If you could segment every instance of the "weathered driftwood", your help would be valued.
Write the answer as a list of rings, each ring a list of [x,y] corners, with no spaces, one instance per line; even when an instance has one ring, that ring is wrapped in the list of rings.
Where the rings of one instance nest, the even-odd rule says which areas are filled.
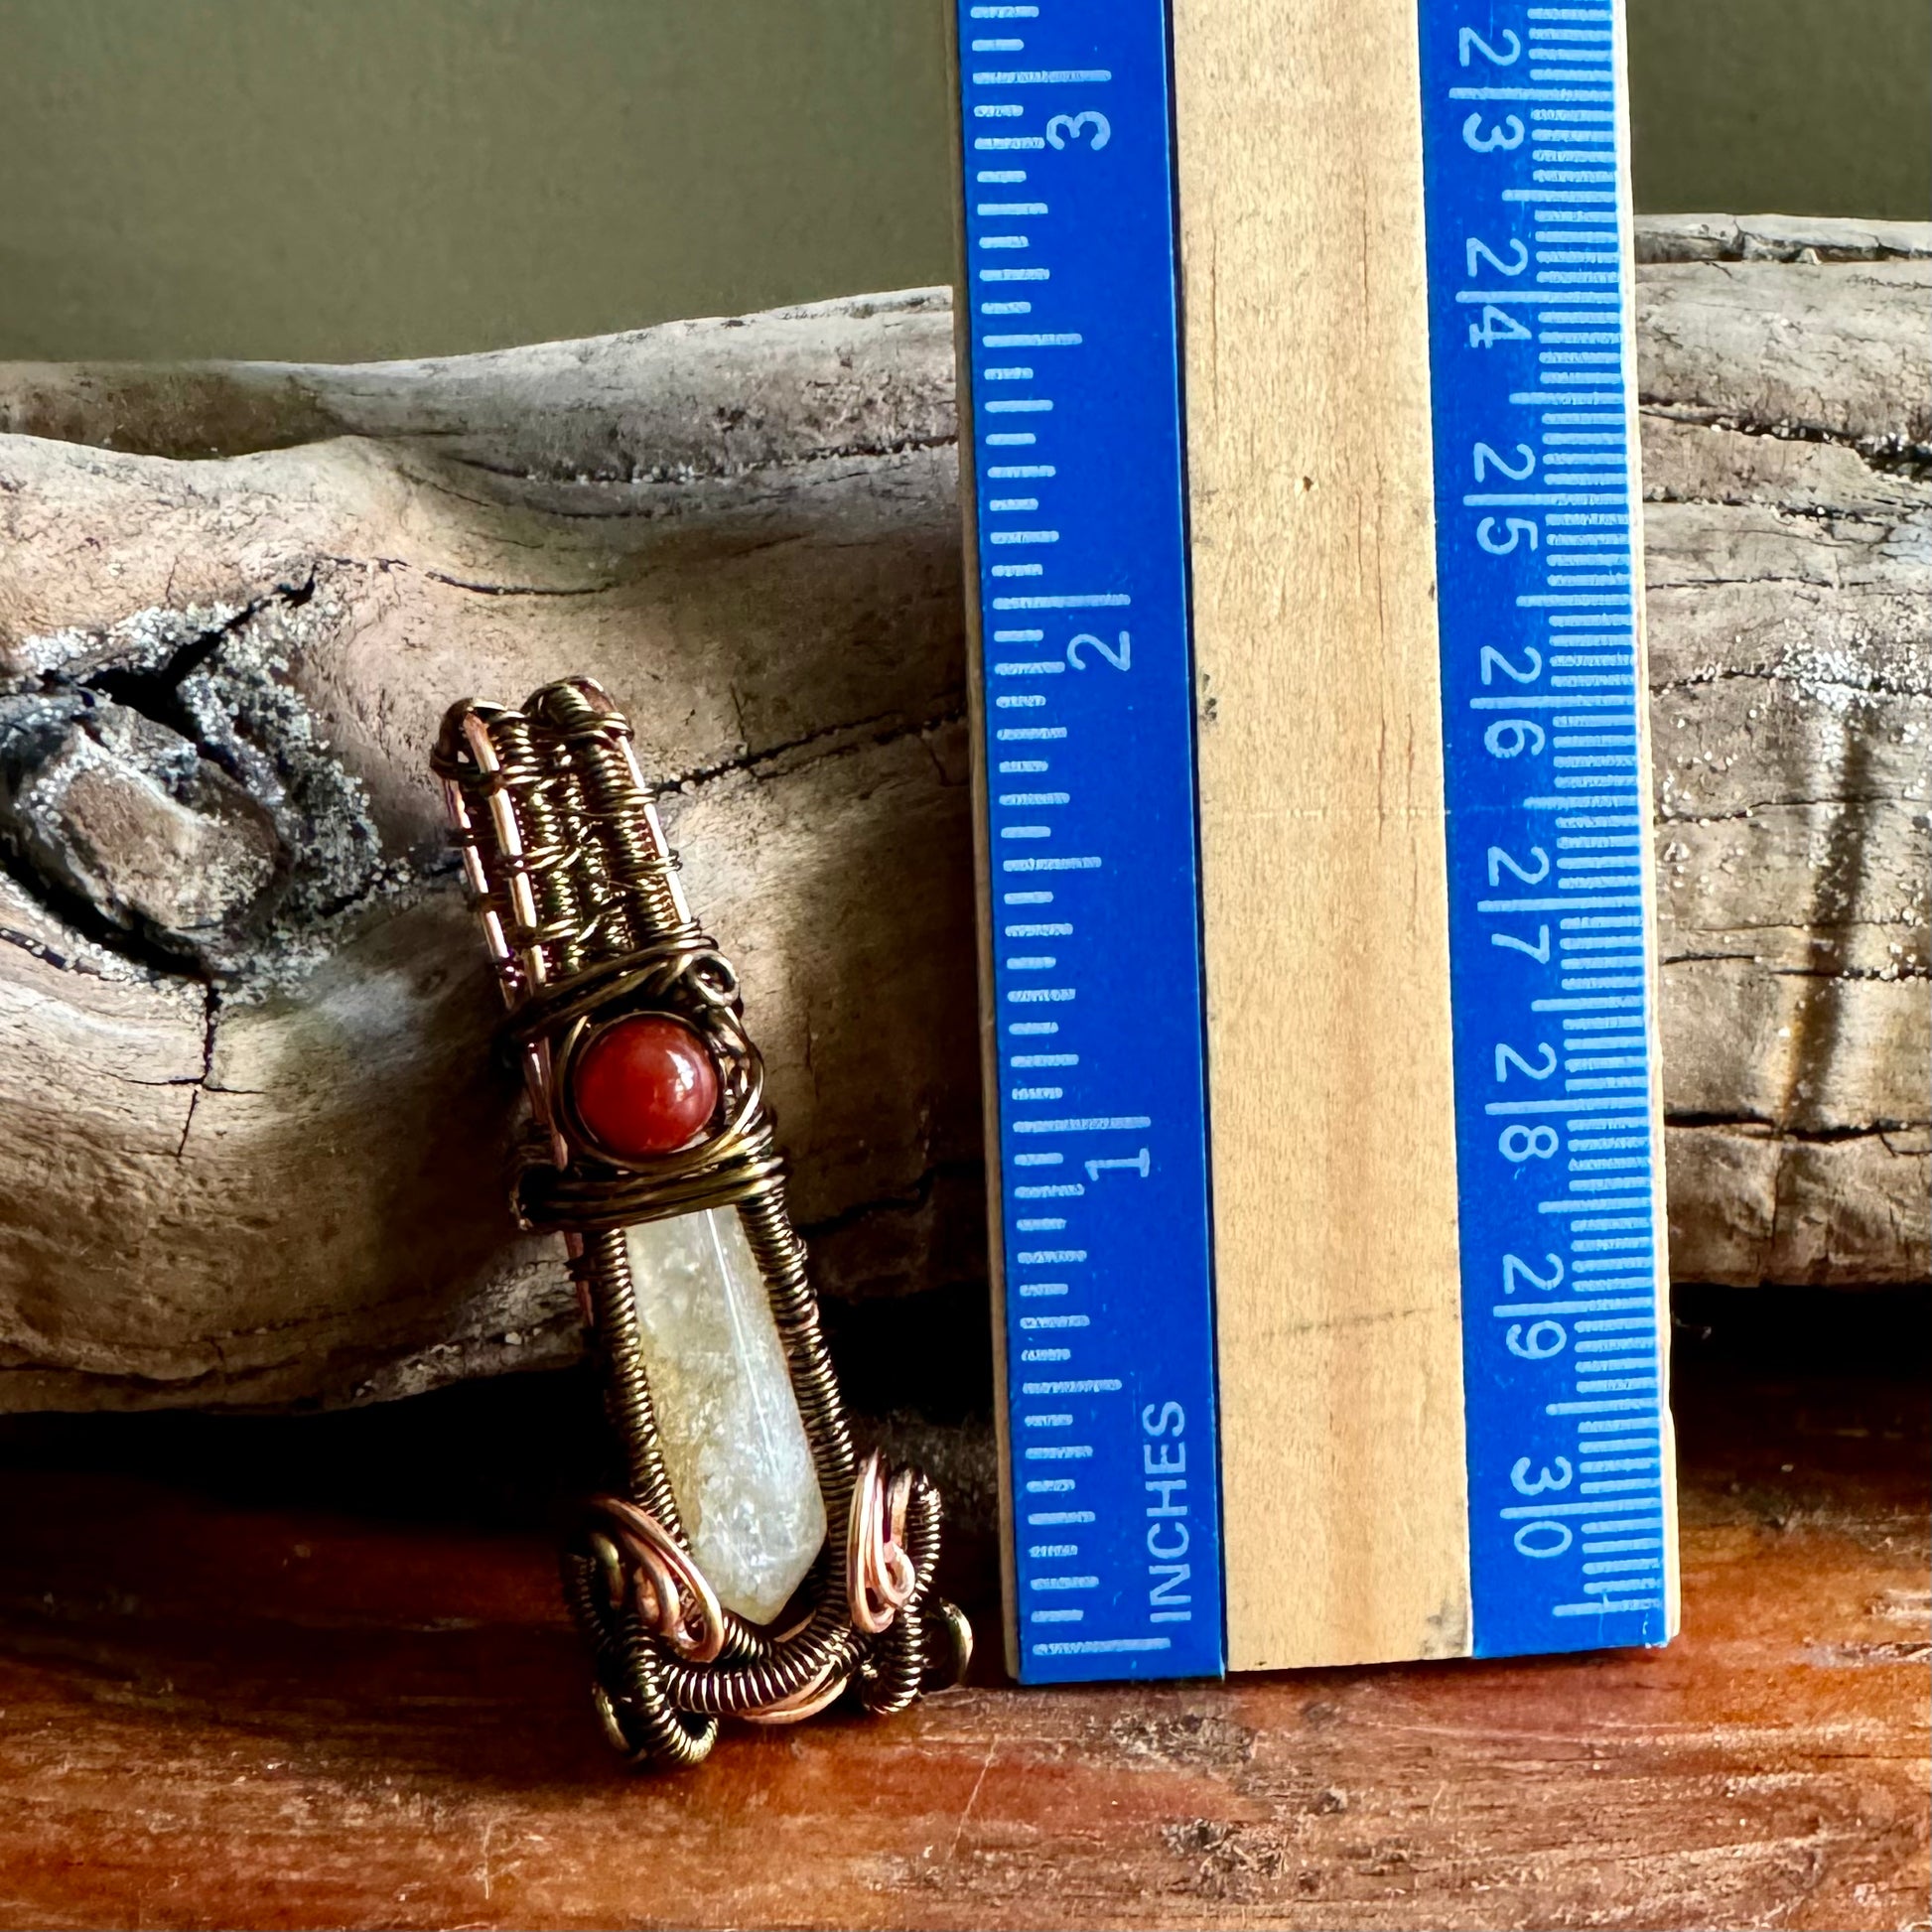
[[[487,1054],[492,999],[445,853],[423,754],[444,704],[587,668],[630,703],[699,905],[741,965],[826,1287],[851,1299],[973,1283],[983,1275],[949,300],[923,291],[446,361],[348,368],[15,366],[0,372],[0,1087],[13,1129],[0,1151],[0,1406],[279,1403],[377,1397],[575,1353],[576,1314],[548,1248],[514,1239],[502,1206],[510,1075]],[[1675,1267],[1684,1278],[1863,1283],[1927,1272],[1926,639],[1932,621],[1927,230],[1680,220],[1650,230],[1642,300]]]
[[[13,370],[6,403],[18,435],[0,445],[0,630],[13,676],[6,788],[17,856],[4,911],[7,1143],[0,1268],[9,1362],[0,1402],[277,1402],[382,1394],[572,1353],[576,1323],[551,1243],[516,1243],[503,1204],[512,1080],[486,1048],[494,1017],[423,759],[442,707],[467,692],[511,696],[578,668],[601,676],[634,709],[696,902],[742,967],[798,1177],[793,1201],[840,1293],[977,1275],[976,1066],[948,300],[931,292],[434,365],[329,372]]]
[[[1928,1134],[1932,1002],[1927,953],[1932,737],[1932,226],[1681,216],[1647,225],[1638,309],[1647,514],[1646,537],[1673,1264],[1679,1279],[1849,1283],[1919,1280],[1928,1273]]]

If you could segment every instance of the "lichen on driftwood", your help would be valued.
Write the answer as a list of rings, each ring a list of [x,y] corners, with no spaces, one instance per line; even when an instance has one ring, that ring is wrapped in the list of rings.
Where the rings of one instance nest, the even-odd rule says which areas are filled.
[[[9,367],[0,379],[0,1084],[15,1129],[0,1156],[0,1407],[362,1400],[575,1353],[577,1317],[559,1265],[508,1227],[501,1186],[513,1080],[488,1052],[492,1000],[444,848],[423,755],[444,704],[589,669],[628,703],[701,904],[742,969],[796,1172],[795,1201],[834,1297],[968,1287],[983,1276],[950,302],[923,291],[446,361],[345,368]],[[1926,641],[1932,616],[1927,232],[1719,219],[1653,224],[1641,296],[1673,1233],[1679,1274],[1729,1281],[1915,1279],[1927,1270]]]

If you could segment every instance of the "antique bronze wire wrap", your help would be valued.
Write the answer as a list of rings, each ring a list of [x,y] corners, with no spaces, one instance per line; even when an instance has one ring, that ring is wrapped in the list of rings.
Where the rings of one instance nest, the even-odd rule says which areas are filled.
[[[761,1059],[745,1031],[734,971],[693,919],[632,750],[629,724],[595,682],[575,678],[543,687],[519,711],[468,700],[449,711],[432,759],[523,1061],[534,1120],[513,1195],[523,1225],[560,1231],[604,1364],[608,1411],[622,1450],[625,1494],[589,1501],[561,1556],[566,1597],[594,1655],[594,1699],[611,1742],[632,1759],[694,1764],[710,1750],[721,1715],[773,1724],[802,1719],[848,1695],[875,1714],[900,1711],[925,1687],[958,1681],[970,1654],[970,1631],[959,1610],[930,1591],[941,1532],[939,1492],[921,1471],[857,1460],[806,1271],[806,1252],[785,1211],[783,1168],[763,1102]],[[776,1322],[831,1528],[782,1631],[764,1629],[722,1607],[694,1561],[660,1449],[634,1307],[623,1229],[639,1222],[728,1205],[737,1207]],[[610,1022],[642,1012],[682,1020],[708,1047],[721,1090],[711,1123],[690,1146],[650,1159],[622,1159],[601,1147],[572,1106],[571,1065]]]

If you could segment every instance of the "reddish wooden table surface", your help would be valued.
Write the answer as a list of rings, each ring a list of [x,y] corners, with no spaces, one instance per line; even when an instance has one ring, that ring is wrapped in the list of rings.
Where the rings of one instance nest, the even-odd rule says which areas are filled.
[[[1212,1685],[1022,1693],[987,1679],[897,1722],[731,1733],[695,1774],[641,1779],[618,1771],[590,1722],[576,1646],[557,1606],[537,1494],[559,1465],[556,1392],[484,1391],[385,1415],[274,1424],[143,1419],[11,1423],[0,1445],[0,1925],[44,1927],[811,1925],[815,1926],[1900,1927],[1927,1921],[1927,1410],[1918,1382],[1693,1366],[1678,1378],[1685,1452],[1685,1636],[1664,1652],[1287,1675]],[[988,1621],[986,1549],[958,1547],[952,1582]],[[526,1457],[538,1473],[525,1492],[505,1477]]]

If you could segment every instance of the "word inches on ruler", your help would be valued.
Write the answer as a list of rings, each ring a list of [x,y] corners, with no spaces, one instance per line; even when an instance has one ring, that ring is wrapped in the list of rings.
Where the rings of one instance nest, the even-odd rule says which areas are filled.
[[[1618,29],[1613,9],[1422,0],[1424,116],[1449,866],[1475,1650],[1486,1655],[1661,1640],[1667,1632],[1666,1426],[1661,1399],[1651,991],[1647,965],[1647,802],[1639,706],[1631,403]]]
[[[960,6],[966,234],[994,965],[1018,1668],[1031,1681],[1218,1671],[1221,1620],[1192,760],[1164,6],[1157,0]]]

